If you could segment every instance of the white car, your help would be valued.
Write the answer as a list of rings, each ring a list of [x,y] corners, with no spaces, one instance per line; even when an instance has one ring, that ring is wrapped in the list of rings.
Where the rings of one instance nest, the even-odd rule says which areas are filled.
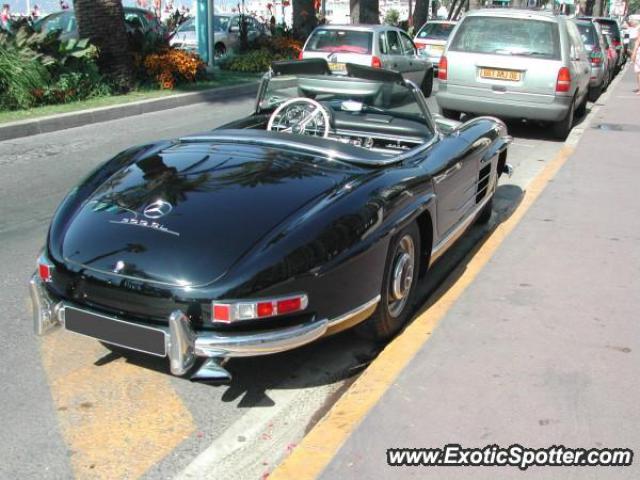
[[[236,14],[231,14],[227,15],[222,14],[213,16],[213,28],[214,58],[220,58],[239,47],[240,39],[239,27],[240,23],[240,15]],[[194,51],[198,49],[198,44],[195,19],[191,18],[182,24],[177,30],[170,42],[171,46],[185,50]],[[249,41],[252,41],[261,36],[270,36],[270,33],[258,20],[251,16],[244,16],[247,23]]]
[[[420,87],[425,97],[431,96],[433,82],[433,65],[429,60],[419,55],[416,47],[411,38],[401,29],[386,25],[325,25],[316,28],[308,38],[300,55],[300,59],[321,58],[326,59],[332,72],[336,74],[347,74],[346,64],[349,63],[393,70],[401,73],[404,78],[412,81]]]

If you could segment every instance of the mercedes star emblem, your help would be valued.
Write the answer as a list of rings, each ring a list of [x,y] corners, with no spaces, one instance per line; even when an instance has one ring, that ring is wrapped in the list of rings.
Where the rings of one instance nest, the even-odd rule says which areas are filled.
[[[144,216],[150,219],[157,219],[167,215],[171,212],[173,208],[171,204],[163,200],[158,200],[146,206],[143,212]]]

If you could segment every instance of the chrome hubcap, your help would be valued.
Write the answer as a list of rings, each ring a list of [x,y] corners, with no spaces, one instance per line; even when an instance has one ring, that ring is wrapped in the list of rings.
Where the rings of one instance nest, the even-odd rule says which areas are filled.
[[[392,266],[390,285],[390,289],[388,297],[388,309],[390,314],[395,317],[399,316],[402,312],[407,302],[414,278],[415,251],[414,242],[410,236],[406,235],[400,241],[398,245]]]

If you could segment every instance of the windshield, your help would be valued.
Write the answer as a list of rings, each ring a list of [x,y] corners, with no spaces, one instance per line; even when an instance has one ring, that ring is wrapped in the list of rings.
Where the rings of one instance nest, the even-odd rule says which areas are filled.
[[[185,32],[195,32],[196,28],[195,24],[194,19],[190,19],[186,21],[185,21],[178,29],[177,31],[182,33]]]
[[[589,51],[597,44],[597,35],[595,29],[595,25],[591,23],[588,24],[584,23],[577,24],[583,42]]]
[[[455,26],[454,24],[438,23],[427,23],[419,32],[417,36],[420,39],[424,39],[429,38],[441,40],[446,40]]]
[[[213,21],[213,30],[216,31],[221,31],[225,32],[228,30],[228,26],[230,21],[230,17],[226,16],[214,16]]]
[[[453,50],[480,53],[504,55],[525,56],[548,59],[560,59],[560,45],[558,27],[554,22],[527,19],[481,16],[475,16],[464,19],[449,48]],[[499,36],[495,32],[500,32]]]
[[[312,51],[336,53],[334,52],[365,54],[371,54],[372,48],[372,40],[373,36],[372,32],[349,30],[327,29],[317,29],[312,34],[305,48],[305,51]]]
[[[305,76],[283,75],[271,79],[259,100],[258,107],[260,111],[270,111],[291,98],[304,97],[315,99],[328,107],[334,112],[345,112],[353,117],[374,113],[416,121],[423,125],[431,123],[427,117],[428,113],[418,102],[412,90],[407,86],[397,83],[372,81],[355,78],[339,76],[319,76],[311,75]],[[383,117],[379,121],[387,121]]]

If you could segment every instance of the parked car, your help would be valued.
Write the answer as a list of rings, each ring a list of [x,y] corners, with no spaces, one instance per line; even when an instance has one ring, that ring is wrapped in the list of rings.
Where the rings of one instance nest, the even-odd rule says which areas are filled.
[[[606,46],[610,69],[610,74],[611,80],[615,76],[617,71],[618,65],[618,59],[619,55],[617,50],[613,43],[612,35],[605,34],[603,37],[605,45]]]
[[[434,66],[435,73],[447,41],[457,22],[444,20],[435,20],[426,22],[424,26],[420,29],[414,38],[414,42],[419,51],[431,61]]]
[[[300,55],[300,59],[319,58],[326,59],[332,71],[337,74],[346,74],[346,64],[351,63],[393,70],[400,72],[404,78],[411,80],[421,87],[423,94],[427,97],[431,95],[433,83],[433,65],[429,60],[419,55],[416,47],[411,39],[405,32],[398,28],[386,25],[324,25],[315,29],[308,38]]]
[[[214,58],[220,58],[237,49],[240,44],[240,15],[236,14],[218,14],[213,17],[213,28]],[[174,47],[192,51],[197,50],[198,46],[196,31],[195,19],[190,19],[179,27],[175,34],[169,43]],[[250,42],[262,36],[271,36],[270,31],[254,17],[245,14],[245,19],[247,26],[247,37]]]
[[[589,99],[594,102],[607,86],[612,78],[613,72],[612,66],[615,65],[615,59],[612,64],[609,54],[607,42],[602,34],[600,25],[596,23],[584,20],[577,20],[576,25],[580,33],[591,62],[591,73],[589,87]]]
[[[50,32],[55,30],[59,31],[61,40],[78,39],[79,37],[78,28],[74,10],[64,10],[45,16],[34,23],[34,28],[38,31]],[[124,7],[125,20],[128,31],[138,28],[145,32],[153,32],[160,36],[165,37],[168,35],[166,30],[156,15],[152,12],[144,9],[131,7]]]
[[[616,19],[607,17],[578,17],[579,20],[588,20],[599,24],[602,28],[602,33],[611,37],[611,44],[616,49],[617,55],[617,60],[615,72],[618,73],[622,67],[625,61],[625,47],[623,40],[620,26]]]
[[[99,340],[118,352],[138,351],[169,359],[171,373],[209,381],[230,380],[230,373],[219,364],[228,357],[264,355],[289,350],[356,325],[359,333],[381,341],[395,335],[410,317],[419,277],[475,222],[488,222],[499,175],[511,168],[506,164],[509,139],[505,125],[498,118],[477,118],[463,124],[431,116],[421,91],[397,72],[347,63],[347,75],[332,75],[324,58],[275,63],[262,82],[254,113],[219,129],[171,141],[160,141],[128,149],[103,164],[68,194],[54,215],[38,267],[30,283],[36,332],[41,334],[55,326]]]
[[[566,138],[572,127],[575,113],[584,114],[588,97],[591,65],[579,32],[574,22],[564,17],[541,11],[494,9],[470,11],[454,30],[439,64],[438,75],[440,82],[436,98],[444,116],[458,119],[460,112],[494,115],[507,118],[540,120],[551,122],[554,134],[559,138]]]

